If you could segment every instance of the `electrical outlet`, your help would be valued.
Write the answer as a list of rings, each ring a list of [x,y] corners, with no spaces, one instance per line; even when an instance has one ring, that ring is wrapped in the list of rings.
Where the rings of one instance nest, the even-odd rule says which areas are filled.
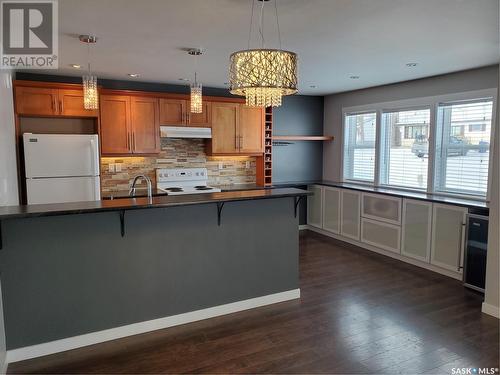
[[[117,163],[116,162],[115,167],[116,172],[121,172],[122,170],[122,165],[121,163]]]
[[[112,173],[115,172],[115,164],[111,163],[109,164],[108,165],[108,171]]]

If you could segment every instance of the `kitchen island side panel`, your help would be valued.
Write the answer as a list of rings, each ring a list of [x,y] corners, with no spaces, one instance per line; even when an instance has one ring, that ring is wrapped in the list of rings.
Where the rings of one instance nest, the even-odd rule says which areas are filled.
[[[209,204],[130,211],[125,212],[125,236],[121,238],[119,212],[109,212],[6,220],[2,221],[3,249],[0,253],[0,260],[7,343],[8,350],[168,316],[285,291],[298,288],[298,220],[294,215],[293,198],[227,202],[222,209],[221,226],[217,226],[217,204]]]

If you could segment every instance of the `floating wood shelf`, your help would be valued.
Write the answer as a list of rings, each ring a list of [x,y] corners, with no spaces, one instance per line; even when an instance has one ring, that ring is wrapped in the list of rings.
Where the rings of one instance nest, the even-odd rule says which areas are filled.
[[[282,141],[331,141],[335,138],[332,136],[273,136],[273,140]]]

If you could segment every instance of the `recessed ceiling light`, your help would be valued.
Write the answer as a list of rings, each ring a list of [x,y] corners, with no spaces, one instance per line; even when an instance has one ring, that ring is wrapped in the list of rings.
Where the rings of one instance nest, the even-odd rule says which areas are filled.
[[[310,85],[309,87],[314,89],[315,88],[318,86],[314,85]]]
[[[128,75],[128,76],[134,78],[138,78],[140,75],[136,73],[131,73],[129,74]]]
[[[408,63],[405,65],[408,67],[415,67],[419,64],[418,63],[412,62]]]
[[[190,81],[188,78],[184,78],[182,77],[177,80],[181,81]]]
[[[361,76],[353,75],[349,77],[351,78],[349,79],[359,79],[360,77]]]
[[[81,65],[79,64],[70,64],[71,67],[76,69],[80,69],[81,67]]]

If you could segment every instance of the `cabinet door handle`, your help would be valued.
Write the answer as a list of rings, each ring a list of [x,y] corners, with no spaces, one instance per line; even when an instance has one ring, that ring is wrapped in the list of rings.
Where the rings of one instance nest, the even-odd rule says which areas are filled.
[[[459,234],[460,244],[458,255],[457,264],[457,271],[459,271],[464,268],[463,267],[461,264],[463,259],[462,256],[464,248],[464,228],[466,227],[466,223],[461,223]]]
[[[63,104],[63,100],[60,100],[60,113],[62,114],[64,110]]]
[[[239,139],[240,140],[239,143],[239,148],[241,151],[242,147],[243,141],[243,136],[240,136]]]
[[[136,150],[135,149],[135,132],[132,132],[131,134],[132,140],[131,145],[132,143],[132,149]]]
[[[127,131],[126,140],[126,146],[129,151],[130,149],[130,142],[129,144],[130,136],[128,132]]]
[[[56,105],[56,101],[55,97],[53,97],[52,102],[52,109],[55,113],[57,110]]]

